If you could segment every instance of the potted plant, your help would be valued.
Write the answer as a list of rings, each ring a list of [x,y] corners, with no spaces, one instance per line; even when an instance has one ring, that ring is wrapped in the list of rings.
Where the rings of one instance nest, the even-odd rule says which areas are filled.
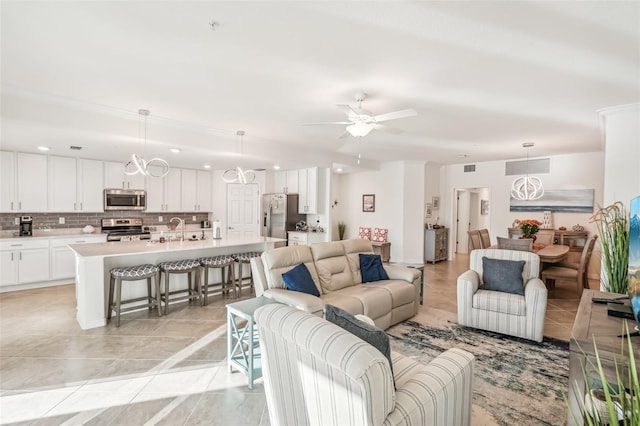
[[[602,264],[605,273],[603,287],[605,291],[622,294],[626,294],[628,289],[629,234],[629,218],[626,212],[624,205],[619,201],[607,207],[600,207],[596,213],[591,217],[590,221],[595,223],[597,227],[602,251]]]
[[[344,238],[346,228],[346,224],[343,222],[339,222],[338,224],[338,228],[339,240],[343,240]]]
[[[542,223],[536,220],[532,219],[528,219],[524,220],[520,220],[518,223],[518,226],[521,230],[523,235],[522,238],[533,238],[535,241],[535,235],[538,231]]]

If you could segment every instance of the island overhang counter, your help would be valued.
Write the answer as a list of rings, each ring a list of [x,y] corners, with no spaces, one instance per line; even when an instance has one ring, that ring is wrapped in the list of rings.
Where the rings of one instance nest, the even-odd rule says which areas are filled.
[[[142,241],[97,243],[69,245],[76,257],[76,279],[75,284],[77,308],[77,320],[82,330],[105,326],[108,298],[110,270],[115,267],[132,266],[144,264],[157,264],[161,262],[237,253],[249,251],[262,251],[274,248],[276,243],[286,241],[282,239],[266,237],[255,237],[251,238],[233,238],[175,241],[163,243]],[[139,291],[146,290],[146,286],[141,285],[137,290],[127,288],[128,294],[123,290],[123,298],[139,295]]]

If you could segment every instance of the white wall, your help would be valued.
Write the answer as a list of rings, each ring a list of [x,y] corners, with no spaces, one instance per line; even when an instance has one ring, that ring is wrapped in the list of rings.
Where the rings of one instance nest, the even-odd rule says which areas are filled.
[[[617,201],[623,201],[628,211],[630,204],[630,200],[640,195],[640,104],[634,104],[625,106],[608,108],[600,111],[605,135],[605,166],[604,189],[604,205],[609,205]]]
[[[505,161],[476,163],[476,172],[464,173],[462,164],[442,167],[440,187],[441,194],[440,223],[450,227],[454,219],[454,188],[471,188],[486,187],[489,193],[489,230],[493,241],[496,236],[506,236],[508,227],[517,219],[531,218],[542,221],[542,213],[533,212],[529,213],[509,212],[510,189],[514,176],[505,176]],[[575,154],[550,157],[550,173],[537,175],[541,178],[545,189],[594,189],[594,203],[602,205],[604,173],[604,152]],[[591,214],[583,213],[559,213],[553,212],[552,216],[554,228],[564,226],[569,229],[576,224],[581,224],[591,233],[596,232],[595,225],[588,223]],[[449,246],[451,256],[454,247],[453,240]]]
[[[376,227],[389,229],[388,240],[391,244],[391,261],[400,262],[423,263],[424,215],[424,169],[424,162],[388,162],[382,163],[379,171],[371,171],[337,176],[333,191],[340,204],[332,211],[335,226],[339,221],[344,221],[346,225],[345,238],[357,238],[359,226],[374,228]],[[375,212],[362,212],[362,194],[375,194]]]
[[[433,197],[440,195],[440,171],[441,165],[433,162],[427,162],[424,167],[425,171],[425,183],[424,192],[425,196],[424,201],[426,203],[432,203]],[[431,218],[424,218],[424,223],[435,223],[436,218],[439,214],[439,210],[433,210]]]

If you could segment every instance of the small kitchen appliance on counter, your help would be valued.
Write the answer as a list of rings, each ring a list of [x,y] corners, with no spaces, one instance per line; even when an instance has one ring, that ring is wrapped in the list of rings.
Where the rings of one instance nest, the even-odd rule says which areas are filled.
[[[201,228],[211,228],[211,222],[207,220],[203,221],[201,221]]]
[[[143,231],[143,220],[139,218],[124,218],[120,219],[101,219],[102,232],[107,234],[107,242],[118,241],[128,241],[151,240],[151,233],[147,231]]]
[[[33,224],[33,220],[32,216],[22,216],[20,217],[19,232],[19,236],[32,236],[33,234],[32,230]]]
[[[213,221],[213,239],[221,239],[221,226],[220,221]]]

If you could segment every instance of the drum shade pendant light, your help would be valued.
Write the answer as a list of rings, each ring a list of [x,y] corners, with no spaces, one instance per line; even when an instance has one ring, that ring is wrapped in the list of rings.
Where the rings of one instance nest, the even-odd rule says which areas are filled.
[[[252,183],[255,179],[255,170],[243,170],[240,165],[235,168],[228,169],[223,172],[222,178],[224,182],[229,183],[240,183],[244,185],[250,183]],[[243,155],[243,137],[245,134],[244,130],[239,130],[235,133],[240,137],[240,163],[242,163]]]
[[[528,142],[530,143],[523,143],[523,147],[527,149],[526,171],[526,175],[515,179],[512,185],[511,191],[511,195],[515,200],[528,201],[536,200],[542,197],[544,193],[544,191],[541,180],[537,177],[529,177],[529,148],[534,146],[534,143]]]
[[[125,164],[125,174],[130,175],[135,175],[139,173],[146,176],[161,178],[167,175],[169,171],[169,164],[164,159],[158,158],[153,158],[147,161],[136,153],[132,154],[132,159]],[[140,119],[139,120],[139,134],[142,121],[144,124],[144,151],[146,156],[147,136],[147,121],[150,111],[146,109],[139,109],[138,111]],[[142,140],[142,136],[139,135],[141,140]]]

